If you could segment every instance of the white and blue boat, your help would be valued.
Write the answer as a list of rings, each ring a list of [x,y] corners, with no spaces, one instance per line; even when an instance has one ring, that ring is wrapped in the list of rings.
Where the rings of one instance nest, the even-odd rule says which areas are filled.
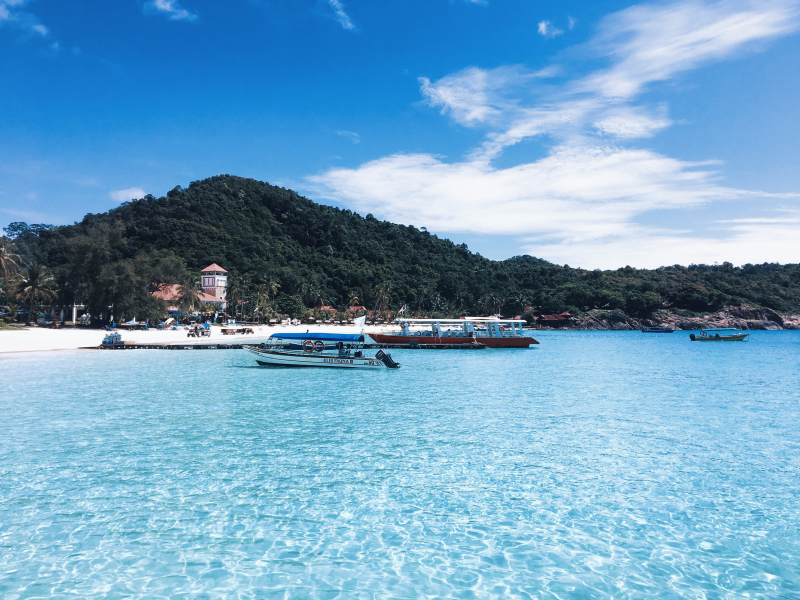
[[[256,355],[256,362],[261,366],[304,367],[342,368],[355,369],[400,368],[399,364],[392,359],[391,355],[380,350],[372,357],[364,355],[364,336],[359,334],[307,333],[274,333],[265,343],[258,346],[244,345],[243,348]]]

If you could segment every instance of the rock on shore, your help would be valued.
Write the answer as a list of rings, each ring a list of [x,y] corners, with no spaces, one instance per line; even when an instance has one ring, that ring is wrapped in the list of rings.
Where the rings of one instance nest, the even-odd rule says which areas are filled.
[[[733,327],[740,330],[765,330],[800,329],[800,315],[782,316],[769,308],[731,307],[717,312],[695,317],[686,317],[664,310],[656,312],[648,318],[635,318],[618,311],[611,312],[595,310],[575,319],[569,329],[586,330],[637,330],[651,326],[667,326],[677,330],[697,330],[707,328]]]

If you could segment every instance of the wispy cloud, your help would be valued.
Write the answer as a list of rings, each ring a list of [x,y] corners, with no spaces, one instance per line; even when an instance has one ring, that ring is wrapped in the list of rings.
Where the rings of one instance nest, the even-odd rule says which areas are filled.
[[[0,0],[0,27],[5,24],[46,37],[50,34],[48,28],[41,24],[36,16],[24,10],[24,5],[28,3],[27,0]]]
[[[543,20],[538,23],[538,27],[537,29],[539,34],[545,37],[550,38],[554,37],[563,33],[563,30],[554,27],[551,22],[547,20]]]
[[[690,233],[641,225],[643,216],[655,210],[684,210],[718,202],[772,195],[723,186],[712,162],[689,163],[647,149],[625,147],[629,140],[649,138],[672,125],[666,106],[637,104],[635,99],[653,83],[672,79],[682,72],[743,52],[749,45],[797,30],[797,3],[786,1],[748,2],[725,0],[713,3],[691,2],[636,6],[607,17],[588,46],[592,59],[605,58],[608,65],[557,85],[540,86],[538,78],[518,67],[489,70],[470,68],[435,81],[420,78],[422,97],[461,125],[488,127],[485,139],[465,160],[449,163],[431,154],[397,154],[372,161],[353,169],[332,169],[308,180],[321,195],[398,222],[421,223],[440,231],[520,235],[526,249],[544,258],[584,266],[656,266],[678,262],[729,260],[752,253],[750,260],[788,260],[787,247],[800,251],[800,240],[786,234],[787,223],[716,223],[716,242]],[[491,164],[508,147],[535,136],[548,136],[554,143],[545,159],[499,169]],[[795,207],[798,197],[789,195],[785,200]],[[729,258],[718,258],[717,253],[732,252]],[[776,227],[773,243],[767,231]]]
[[[630,225],[620,234],[606,236],[578,243],[557,243],[549,244],[540,240],[527,244],[524,248],[527,253],[539,256],[549,256],[553,261],[589,268],[617,267],[630,264],[641,267],[655,267],[664,265],[700,263],[711,264],[727,261],[737,264],[794,261],[800,247],[797,238],[797,232],[800,227],[800,212],[793,211],[793,217],[788,216],[776,219],[748,219],[734,222],[718,221],[712,224],[702,237],[690,231],[659,230],[654,228]]]
[[[556,68],[548,68],[532,73],[518,67],[502,67],[490,70],[485,70],[473,67],[445,77],[433,83],[426,77],[419,77],[422,95],[430,106],[441,108],[442,114],[447,114],[460,124],[466,126],[473,126],[481,124],[497,124],[514,112],[519,104],[517,100],[509,96],[509,92],[520,89],[533,79],[551,77],[558,72]]]
[[[342,2],[339,0],[327,0],[337,20],[345,30],[354,30],[355,27],[352,21],[345,11]]]
[[[167,15],[172,20],[184,20],[191,21],[196,19],[197,15],[185,9],[178,4],[177,0],[153,0],[146,5],[149,10]]]
[[[351,140],[354,145],[360,143],[360,137],[358,133],[350,131],[345,130],[341,130],[336,132],[338,136],[339,135],[347,138]]]
[[[125,202],[136,199],[141,199],[147,194],[143,189],[136,187],[126,189],[113,191],[109,192],[109,197],[118,202]]]
[[[623,107],[617,110],[610,110],[599,120],[593,124],[599,132],[620,139],[638,139],[651,137],[659,131],[672,125],[672,121],[666,117],[666,107],[662,106],[659,114],[647,112],[641,109]]]
[[[643,5],[635,6],[608,17],[602,25],[600,34],[593,42],[596,52],[612,59],[612,67],[594,73],[579,83],[578,89],[612,98],[624,98],[636,95],[649,83],[666,80],[683,71],[695,68],[704,63],[723,58],[740,49],[747,43],[776,37],[796,30],[798,11],[796,1],[770,0],[746,2],[725,0],[713,3],[688,2],[668,5],[649,6]]]

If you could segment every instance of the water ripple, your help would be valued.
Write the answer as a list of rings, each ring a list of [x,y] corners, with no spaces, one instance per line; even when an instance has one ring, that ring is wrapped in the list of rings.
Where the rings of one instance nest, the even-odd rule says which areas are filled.
[[[6,393],[0,401],[4,435],[0,437],[0,596],[6,599],[68,597],[97,598],[800,598],[800,407],[799,332],[757,332],[748,343],[700,348],[681,335],[649,336],[628,332],[543,332],[541,346],[533,350],[462,353],[396,352],[404,369],[374,373],[248,369],[253,359],[238,351],[199,352],[56,353],[24,356],[3,362]]]

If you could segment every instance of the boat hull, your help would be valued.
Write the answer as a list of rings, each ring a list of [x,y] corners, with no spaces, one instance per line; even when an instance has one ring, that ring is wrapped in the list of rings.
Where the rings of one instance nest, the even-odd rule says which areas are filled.
[[[725,336],[710,336],[706,337],[696,336],[692,333],[690,336],[691,341],[715,342],[724,341],[742,341],[750,335],[748,334],[740,334]]]
[[[256,362],[261,366],[284,367],[308,367],[331,368],[362,369],[369,369],[386,368],[385,364],[376,358],[364,357],[343,357],[324,355],[317,353],[293,352],[285,352],[246,348],[256,356]]]
[[[447,346],[478,343],[493,348],[526,348],[533,344],[540,344],[532,337],[491,337],[487,336],[473,337],[456,337],[446,336],[442,337],[426,336],[407,336],[391,334],[370,333],[369,336],[378,344],[398,344],[407,345],[414,342],[420,345],[436,345]]]

